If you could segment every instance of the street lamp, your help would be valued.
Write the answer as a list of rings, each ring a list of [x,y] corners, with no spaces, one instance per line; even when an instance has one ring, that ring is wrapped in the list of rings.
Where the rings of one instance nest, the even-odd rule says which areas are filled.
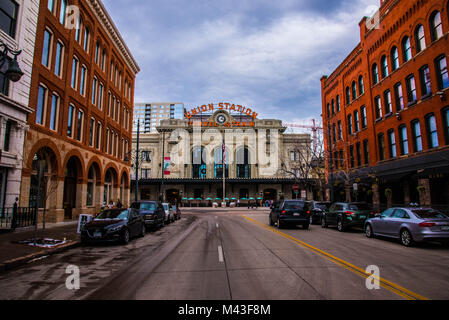
[[[11,50],[5,43],[0,40],[0,69],[2,68],[4,64],[8,59],[8,53],[12,55],[14,59],[9,59],[8,65],[8,69],[6,70],[5,75],[8,79],[14,82],[18,82],[24,74],[21,70],[18,64],[17,60],[17,56],[21,54],[22,50],[18,51]]]

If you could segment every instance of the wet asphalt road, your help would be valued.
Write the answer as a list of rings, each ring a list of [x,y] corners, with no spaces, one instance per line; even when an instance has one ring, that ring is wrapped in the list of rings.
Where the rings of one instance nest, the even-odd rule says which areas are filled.
[[[308,230],[293,228],[279,230],[268,226],[268,212],[206,210],[202,211],[185,210],[183,219],[159,231],[154,232],[141,239],[136,239],[126,246],[101,246],[77,248],[30,264],[21,268],[0,275],[0,299],[183,299],[192,300],[265,299],[269,300],[362,299],[369,300],[392,299],[449,299],[449,249],[436,244],[426,244],[411,248],[405,248],[395,241],[382,239],[367,239],[361,231],[339,232],[332,228],[323,229],[319,226],[313,226]],[[81,290],[72,291],[65,288],[65,269],[68,264],[79,265],[81,273]],[[365,267],[376,265],[380,269],[381,289],[369,290],[366,285]]]

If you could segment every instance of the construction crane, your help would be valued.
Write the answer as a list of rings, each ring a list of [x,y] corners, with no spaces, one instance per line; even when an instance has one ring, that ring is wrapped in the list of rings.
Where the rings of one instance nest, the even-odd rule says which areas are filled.
[[[316,120],[314,119],[312,119],[313,125],[294,124],[284,123],[283,124],[284,127],[300,128],[304,129],[308,129],[312,131],[313,133],[313,149],[316,150],[318,142],[318,130],[323,130],[323,128],[316,125]]]

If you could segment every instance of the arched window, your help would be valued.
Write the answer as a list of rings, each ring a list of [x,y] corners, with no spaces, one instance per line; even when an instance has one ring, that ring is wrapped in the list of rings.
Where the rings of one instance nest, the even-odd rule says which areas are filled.
[[[337,95],[336,100],[336,108],[337,112],[340,112],[341,108],[340,97],[341,96]]]
[[[327,116],[328,118],[330,115],[330,105],[328,102],[326,110]]]
[[[89,170],[88,175],[87,187],[86,202],[86,206],[92,206],[93,204],[94,195],[95,189],[95,179],[96,181],[95,171],[93,165],[92,165]]]
[[[382,78],[384,78],[388,77],[389,74],[388,69],[388,63],[387,58],[384,54],[381,59],[381,68]]]
[[[443,33],[442,23],[441,19],[441,15],[439,11],[434,11],[436,12],[432,13],[430,20],[430,25],[431,29],[432,41],[435,41],[442,37]]]
[[[391,53],[392,70],[394,71],[398,69],[399,67],[399,56],[398,49],[396,46],[392,48]]]
[[[418,53],[425,49],[426,47],[425,33],[423,25],[418,25],[415,31],[415,38],[417,49],[416,47],[417,53]]]
[[[357,86],[355,81],[353,81],[352,84],[352,100],[355,100],[357,97]]]
[[[331,102],[332,108],[332,115],[336,114],[335,113],[335,101],[336,100],[332,99],[332,104]]]
[[[247,178],[247,179],[251,178],[251,170],[250,159],[250,155],[249,151],[247,147],[241,147],[241,148],[237,150],[236,154],[237,166],[237,178]]]
[[[346,87],[346,105],[349,105],[351,101],[350,96],[350,88],[348,87]]]
[[[222,178],[223,176],[223,148],[221,147],[217,147],[214,151],[214,177],[217,178]],[[225,175],[227,179],[229,176],[229,166],[228,164],[229,160],[229,156],[228,151],[227,149],[224,155],[225,165]]]
[[[360,75],[358,81],[359,91],[359,95],[360,97],[363,93],[364,95],[364,84],[363,77],[364,76]]]
[[[372,70],[372,76],[373,84],[377,84],[379,82],[379,78],[378,67],[376,63],[374,65],[373,63]]]
[[[404,62],[405,62],[409,61],[412,57],[412,53],[411,46],[410,38],[407,36],[403,38],[402,44],[403,56]]]
[[[206,159],[206,155],[204,147],[200,147],[198,146],[193,148],[192,155],[192,177],[195,178],[206,178],[207,174]]]

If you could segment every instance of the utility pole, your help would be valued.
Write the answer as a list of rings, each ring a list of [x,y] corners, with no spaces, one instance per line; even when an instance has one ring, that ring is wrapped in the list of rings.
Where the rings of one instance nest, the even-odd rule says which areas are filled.
[[[162,140],[162,165],[161,163],[162,172],[161,191],[161,196],[162,202],[165,202],[164,182],[165,174],[165,132],[163,128],[162,131],[162,135],[163,133]]]
[[[138,199],[138,193],[139,171],[139,148],[140,130],[140,122],[138,119],[137,126],[137,138],[135,164],[136,171],[135,178],[135,200],[137,203]]]
[[[332,204],[334,201],[334,186],[333,167],[333,161],[332,157],[333,157],[332,143],[331,139],[332,140],[330,128],[329,129],[328,137],[329,141],[329,159],[330,177],[330,199]]]
[[[222,202],[225,206],[226,208],[226,198],[225,181],[225,156],[226,152],[225,139],[223,135],[222,153],[222,161],[223,179],[223,202]]]

